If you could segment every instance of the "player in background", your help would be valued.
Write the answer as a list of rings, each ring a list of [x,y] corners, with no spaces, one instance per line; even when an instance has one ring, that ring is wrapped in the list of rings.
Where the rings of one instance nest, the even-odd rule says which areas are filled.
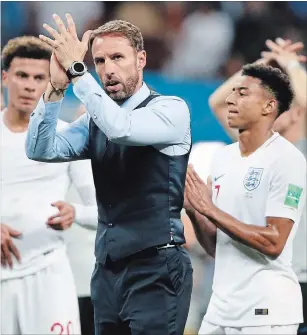
[[[2,79],[8,93],[8,104],[6,110],[0,114],[1,138],[0,146],[1,160],[1,300],[1,334],[80,334],[80,325],[77,296],[74,279],[66,252],[63,230],[68,229],[74,222],[85,227],[95,227],[97,223],[97,210],[91,170],[89,162],[83,161],[64,164],[51,164],[39,163],[28,159],[25,153],[25,140],[27,135],[29,119],[50,79],[49,73],[51,50],[36,37],[19,37],[9,41],[2,51]],[[76,187],[85,205],[69,203],[64,201],[67,191],[72,183]],[[66,128],[65,122],[59,122],[59,129]]]
[[[268,66],[254,64],[245,66],[226,101],[228,108],[228,126],[239,131],[239,141],[219,150],[213,160],[208,185],[205,184],[191,166],[188,170],[186,185],[185,208],[192,222],[199,241],[204,248],[215,257],[215,267],[212,298],[198,334],[296,334],[299,324],[303,319],[301,290],[297,278],[291,266],[293,242],[305,203],[306,191],[306,160],[300,151],[287,140],[272,130],[275,119],[290,108],[293,98],[289,78],[278,69]]]
[[[303,135],[302,131],[303,127],[298,128],[303,124],[303,119],[306,109],[307,104],[306,99],[307,83],[306,76],[306,72],[300,64],[302,62],[306,62],[306,56],[296,54],[302,50],[304,46],[302,42],[291,43],[290,40],[284,40],[278,37],[275,42],[269,40],[265,42],[271,52],[264,52],[261,58],[255,62],[255,64],[274,65],[279,65],[282,69],[289,77],[295,96],[293,103],[290,109],[290,114],[284,113],[275,121],[273,129],[278,132],[284,137],[293,143],[298,142]],[[241,76],[241,69],[226,81],[212,93],[209,99],[209,106],[218,120],[233,141],[238,140],[238,130],[230,128],[228,122],[228,110],[226,100],[234,85]],[[297,121],[298,116],[301,119]],[[296,107],[300,107],[299,111]]]
[[[300,64],[306,61],[306,57],[296,53],[304,47],[302,42],[292,43],[281,38],[277,38],[275,42],[268,40],[266,44],[269,50],[260,54],[263,58],[257,61],[257,63],[270,64],[274,64],[282,69],[289,77],[294,93],[294,100],[289,111],[280,115],[274,123],[273,130],[277,132],[293,144],[307,157],[307,122],[306,118],[307,114],[307,76],[306,69]],[[303,309],[304,321],[299,328],[299,334],[307,334],[307,243],[306,238],[307,234],[306,207],[302,212],[301,220],[298,226],[298,231],[295,238],[293,246],[293,268],[298,277],[300,283],[303,296]],[[233,83],[238,79],[241,73],[237,73],[220,86],[210,97],[209,102],[212,111],[233,140],[237,140],[238,131],[229,127],[227,120],[228,111],[225,100],[231,91]]]

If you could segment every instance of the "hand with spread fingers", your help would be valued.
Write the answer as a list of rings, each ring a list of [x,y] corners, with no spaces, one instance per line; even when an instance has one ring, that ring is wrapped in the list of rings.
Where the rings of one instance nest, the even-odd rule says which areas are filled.
[[[284,40],[283,38],[280,37],[276,38],[274,43],[276,44],[283,49],[288,50],[286,51],[298,53],[300,51],[304,49],[304,44],[301,42],[294,42],[293,44],[292,40],[288,39]],[[266,40],[266,45],[268,46],[269,50],[270,48],[267,43],[271,40]]]
[[[66,70],[71,66],[73,62],[78,61],[83,61],[84,58],[88,49],[88,42],[90,37],[91,31],[86,31],[83,36],[81,42],[78,38],[74,21],[70,14],[66,14],[67,24],[67,29],[62,20],[57,14],[53,14],[53,18],[57,26],[58,31],[54,29],[47,24],[42,25],[47,31],[54,39],[54,40],[50,38],[43,35],[39,35],[40,39],[45,42],[54,49],[54,53],[60,65]]]
[[[293,43],[292,41],[288,39],[284,40],[283,38],[277,37],[274,42],[270,40],[266,40],[265,44],[271,51],[267,52],[260,53],[262,58],[261,58],[256,61],[255,60],[255,64],[271,65],[274,66],[273,63],[278,63],[275,58],[275,55],[272,55],[272,51],[273,50],[269,47],[272,45],[272,42],[275,47],[277,46],[279,50],[282,50],[286,52],[293,53],[297,54],[299,52],[304,48],[304,44],[301,42],[297,42]]]
[[[271,51],[265,51],[261,53],[261,56],[268,61],[275,61],[280,65],[278,66],[282,67],[285,71],[289,65],[294,62],[297,63],[302,63],[307,61],[307,57],[303,55],[299,55],[298,52],[304,48],[304,44],[301,42],[291,43],[291,41],[286,40],[286,41],[279,38],[274,43],[271,39],[266,41],[266,45]]]
[[[267,46],[271,51],[267,52],[262,52],[262,56],[269,61],[275,61],[286,73],[289,77],[294,94],[295,98],[295,104],[303,108],[305,111],[307,107],[307,98],[306,94],[307,88],[307,73],[305,69],[301,64],[307,61],[307,57],[304,55],[299,55],[298,52],[303,49],[304,45],[302,42],[291,43],[288,45],[286,45],[287,42],[279,38],[274,42],[270,40],[265,41]]]
[[[57,207],[59,211],[58,213],[48,218],[47,225],[51,228],[57,230],[65,230],[71,227],[71,226],[75,219],[75,209],[73,206],[66,202],[62,201],[58,201],[54,203],[53,202],[52,206]]]
[[[212,200],[212,194],[211,189],[200,177],[195,171],[192,165],[189,165],[187,171],[185,189],[186,203],[188,203],[196,210],[203,215],[207,215],[211,211],[214,206]]]

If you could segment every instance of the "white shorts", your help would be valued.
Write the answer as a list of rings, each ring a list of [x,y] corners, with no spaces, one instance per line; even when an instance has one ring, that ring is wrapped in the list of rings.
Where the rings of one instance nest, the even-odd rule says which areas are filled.
[[[66,252],[61,252],[54,262],[42,269],[32,274],[19,278],[8,279],[1,282],[1,334],[63,334],[68,335],[81,334],[79,312],[77,296],[74,280]]]
[[[229,327],[223,327],[215,325],[203,320],[198,335],[246,335],[244,334],[253,335],[296,335],[298,328],[298,324],[291,325],[277,326],[265,326],[243,327],[239,328]]]

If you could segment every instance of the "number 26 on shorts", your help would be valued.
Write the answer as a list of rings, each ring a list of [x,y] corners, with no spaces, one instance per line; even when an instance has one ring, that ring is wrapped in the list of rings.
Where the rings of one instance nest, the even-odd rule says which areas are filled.
[[[73,335],[73,326],[71,321],[69,321],[66,325],[66,326],[58,322],[54,323],[51,327],[50,329],[52,333],[53,333],[56,335]]]

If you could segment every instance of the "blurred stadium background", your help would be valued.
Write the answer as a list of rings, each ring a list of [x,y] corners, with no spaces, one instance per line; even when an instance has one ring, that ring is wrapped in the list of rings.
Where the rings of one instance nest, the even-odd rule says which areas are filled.
[[[5,45],[10,38],[26,34],[38,36],[39,33],[44,33],[43,22],[52,23],[51,13],[56,13],[62,16],[67,12],[71,13],[77,25],[79,36],[87,29],[94,29],[109,19],[125,19],[139,26],[144,36],[146,49],[148,53],[148,61],[145,79],[153,88],[162,93],[179,95],[188,102],[192,113],[192,121],[193,141],[222,141],[229,144],[229,139],[210,112],[208,104],[208,97],[221,81],[236,72],[244,63],[256,60],[265,48],[264,42],[266,38],[284,37],[307,42],[307,2],[296,2],[292,1],[278,2],[249,1],[213,2],[149,2],[89,1],[85,2],[65,1],[39,1],[21,2],[10,1],[1,3],[1,47]],[[72,119],[77,101],[70,90],[67,95],[65,107],[62,118],[68,121]],[[93,63],[89,52],[87,62],[93,68]]]
[[[80,36],[87,30],[96,28],[108,20],[121,19],[129,21],[140,27],[144,37],[148,60],[145,80],[154,90],[167,95],[178,95],[187,102],[191,110],[193,143],[197,144],[191,158],[201,175],[205,176],[212,153],[217,146],[231,143],[230,139],[216,120],[209,108],[208,97],[222,82],[241,68],[243,64],[255,61],[265,49],[265,40],[280,37],[307,43],[307,1],[266,2],[262,1],[198,2],[189,1],[185,2],[150,2],[88,1],[84,2],[66,1],[47,1],[29,2],[1,1],[1,48],[5,45],[9,39],[23,35],[32,35],[37,36],[45,31],[42,27],[43,22],[53,25],[51,14],[56,13],[63,17],[67,11],[73,16]],[[203,252],[187,228],[187,246],[190,252],[194,266],[194,289],[187,329],[188,334],[196,333],[208,302],[213,270],[213,260]],[[67,122],[75,118],[79,105],[70,88],[67,93],[61,118]],[[86,61],[92,73],[95,74],[90,52]],[[197,149],[201,143],[208,147],[205,151]],[[202,155],[207,152],[206,158]]]

